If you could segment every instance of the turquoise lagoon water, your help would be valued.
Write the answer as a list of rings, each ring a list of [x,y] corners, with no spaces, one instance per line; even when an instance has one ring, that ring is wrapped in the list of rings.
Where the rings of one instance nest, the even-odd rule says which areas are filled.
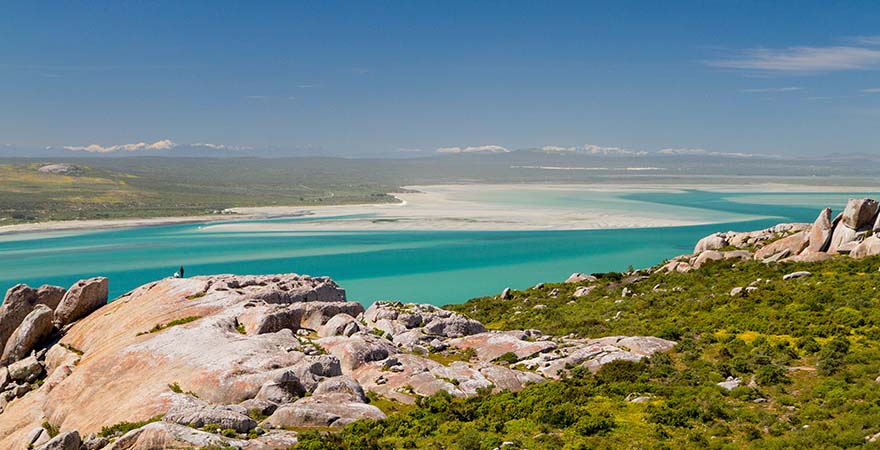
[[[88,232],[59,232],[0,235],[0,293],[16,283],[69,285],[79,279],[100,275],[110,277],[111,299],[140,285],[172,274],[181,265],[186,266],[186,276],[221,273],[257,274],[294,272],[302,274],[331,276],[347,290],[350,299],[368,303],[382,299],[443,304],[458,303],[477,296],[496,294],[506,287],[525,288],[539,282],[562,280],[575,271],[588,273],[625,270],[628,266],[647,267],[690,250],[697,239],[714,231],[761,229],[783,221],[811,222],[825,204],[841,208],[849,196],[871,196],[867,193],[822,193],[770,194],[687,191],[676,193],[650,192],[615,194],[623,205],[659,212],[684,208],[722,222],[709,225],[679,227],[569,231],[465,231],[219,232],[202,230],[199,224],[148,227]],[[284,221],[315,220],[307,218],[293,218]],[[528,201],[545,201],[539,196]],[[608,201],[608,194],[603,194],[602,201]]]

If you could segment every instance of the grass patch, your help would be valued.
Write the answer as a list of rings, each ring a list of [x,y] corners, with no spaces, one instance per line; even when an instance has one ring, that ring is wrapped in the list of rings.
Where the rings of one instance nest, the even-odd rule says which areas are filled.
[[[59,345],[63,348],[79,356],[85,355],[84,354],[84,352],[80,350],[69,344],[63,343],[59,343]]]
[[[192,300],[196,299],[201,298],[207,295],[206,292],[202,291],[185,297],[188,300]]]
[[[60,432],[59,427],[54,425],[47,421],[42,422],[42,428],[47,432],[50,438],[52,438],[56,437],[59,433]]]
[[[150,423],[161,421],[165,414],[161,414],[141,422],[121,422],[111,426],[104,426],[98,434],[101,437],[109,438],[122,435],[132,430],[140,428]]]
[[[158,332],[171,327],[175,326],[189,323],[197,320],[201,318],[200,316],[190,316],[184,318],[175,320],[164,324],[156,324],[153,328],[148,331],[138,333],[137,336]]]

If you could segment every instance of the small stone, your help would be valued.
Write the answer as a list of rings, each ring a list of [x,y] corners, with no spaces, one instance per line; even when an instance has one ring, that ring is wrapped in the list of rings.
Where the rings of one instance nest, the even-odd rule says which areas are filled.
[[[811,273],[807,271],[797,271],[799,272],[795,272],[787,274],[783,276],[783,280],[786,281],[799,278],[808,277],[812,276],[812,273]]]

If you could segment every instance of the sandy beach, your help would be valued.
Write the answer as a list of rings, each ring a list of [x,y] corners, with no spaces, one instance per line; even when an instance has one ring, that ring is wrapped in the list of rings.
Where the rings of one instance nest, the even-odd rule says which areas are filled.
[[[109,220],[77,220],[0,226],[0,235],[16,233],[31,233],[140,227],[192,223],[205,223],[201,230],[221,232],[339,231],[378,230],[467,230],[471,231],[502,230],[560,230],[684,226],[736,220],[753,220],[759,216],[707,217],[694,207],[645,208],[644,203],[615,198],[602,197],[642,192],[673,193],[689,189],[715,192],[770,193],[823,192],[829,193],[871,191],[877,187],[768,183],[720,184],[714,185],[694,182],[693,184],[657,185],[652,186],[619,184],[586,185],[564,184],[474,184],[407,186],[414,193],[394,193],[399,203],[324,206],[287,206],[231,208],[221,215]],[[598,204],[564,205],[518,202],[518,198],[542,193],[600,196]],[[290,221],[237,222],[241,221],[306,216],[310,220]]]
[[[697,208],[670,206],[658,208],[654,205],[624,199],[614,196],[631,193],[674,193],[689,189],[718,192],[790,193],[797,192],[840,192],[866,190],[871,188],[840,186],[819,187],[808,185],[791,185],[779,183],[764,183],[748,185],[663,185],[648,187],[641,185],[619,185],[511,184],[406,186],[420,193],[394,194],[402,203],[394,204],[333,206],[307,209],[310,219],[326,219],[291,222],[227,223],[204,226],[203,230],[231,232],[333,231],[406,230],[410,231],[431,230],[505,231],[526,230],[574,230],[620,228],[641,228],[683,226],[758,219],[762,216],[735,215],[711,216]],[[542,193],[551,192],[576,195],[596,195],[596,205],[561,205],[497,201],[502,197],[510,199]],[[270,207],[266,208],[235,208],[230,211],[247,216],[262,215],[280,217],[304,212],[303,208]]]

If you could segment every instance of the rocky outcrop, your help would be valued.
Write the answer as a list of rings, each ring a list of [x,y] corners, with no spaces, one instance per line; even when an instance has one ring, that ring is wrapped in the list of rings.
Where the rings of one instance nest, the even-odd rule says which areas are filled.
[[[0,365],[7,365],[24,358],[36,347],[36,345],[50,336],[53,330],[53,311],[47,305],[38,305],[26,317],[8,340],[4,350],[0,359]]]
[[[766,263],[793,262],[816,262],[828,260],[839,254],[847,254],[852,257],[861,258],[880,254],[880,242],[872,234],[880,230],[880,205],[872,199],[849,199],[844,211],[831,220],[832,211],[828,208],[822,210],[812,224],[782,224],[763,230],[748,232],[737,232],[715,233],[700,240],[696,246],[694,254],[676,258],[655,269],[662,272],[685,272],[702,267],[708,262],[725,259],[722,255],[717,249],[724,247],[736,247],[735,251],[754,252],[754,258]]]
[[[426,337],[430,335],[442,337],[459,337],[483,332],[487,329],[481,324],[462,315],[427,304],[417,305],[409,304],[405,305],[398,302],[375,302],[363,315],[364,320],[367,325],[378,329],[388,334],[393,338],[412,330],[411,336],[419,336]]]
[[[849,199],[843,213],[842,221],[843,225],[851,229],[858,230],[863,230],[874,225],[878,210],[878,202],[872,199]]]
[[[787,251],[789,255],[797,255],[809,246],[809,233],[802,231],[776,241],[771,243],[756,251],[754,257],[759,260],[764,260],[781,252]]]
[[[854,258],[864,258],[864,257],[880,255],[880,238],[877,236],[870,236],[854,247],[850,253],[850,256]]]
[[[719,250],[730,244],[725,233],[715,233],[705,237],[697,243],[692,254],[698,255],[708,250]]]
[[[245,433],[257,426],[257,422],[251,418],[247,416],[247,412],[243,407],[235,406],[211,405],[196,399],[188,399],[171,408],[164,416],[163,421],[198,428],[211,424],[216,425],[223,429],[232,429],[240,433]]]
[[[80,450],[81,443],[81,437],[77,431],[68,432],[62,433],[48,441],[48,442],[36,448],[36,450]]]
[[[385,414],[379,409],[374,406],[367,404],[367,399],[361,386],[352,378],[344,376],[327,379],[319,383],[312,395],[279,408],[267,419],[263,422],[263,426],[276,428],[305,427],[340,427],[361,419],[380,419],[385,418]]]
[[[302,311],[300,327],[312,330],[318,330],[333,317],[339,314],[347,314],[351,316],[357,316],[364,312],[364,308],[360,303],[352,302],[337,302],[320,302],[298,303],[291,306],[291,307]]]
[[[109,282],[107,278],[101,277],[97,277],[85,280],[82,280],[75,284],[66,292],[55,310],[55,315],[54,322],[57,327],[61,328],[86,316],[107,303]]]
[[[318,339],[317,343],[324,349],[339,360],[341,369],[345,374],[367,363],[374,361],[381,361],[398,352],[397,347],[386,339],[369,334],[361,334],[350,337],[338,336]]]
[[[819,215],[811,227],[809,237],[809,243],[806,250],[812,253],[823,252],[828,250],[835,225],[832,221],[832,210],[826,207]]]
[[[88,434],[121,422],[154,421],[107,441],[89,440],[94,448],[123,449],[230,447],[257,450],[290,447],[296,443],[296,433],[284,430],[293,427],[340,427],[361,419],[382,419],[386,415],[368,400],[367,391],[405,403],[442,391],[461,398],[486,390],[515,390],[556,377],[529,370],[533,360],[558,361],[563,370],[581,364],[594,369],[616,358],[634,358],[657,351],[642,338],[617,338],[600,353],[577,357],[595,342],[542,335],[538,330],[488,332],[483,325],[463,315],[430,305],[378,302],[365,311],[359,303],[345,301],[344,291],[327,278],[311,278],[291,274],[262,276],[225,275],[164,279],[140,287],[105,305],[107,279],[90,279],[76,284],[61,298],[55,311],[39,303],[39,292],[22,286],[13,291],[11,305],[21,304],[28,312],[14,328],[3,356],[16,363],[0,367],[0,387],[6,411],[0,412],[0,448],[19,448],[50,443],[42,425],[45,421],[64,431]],[[666,341],[656,349],[668,349]]]
[[[752,254],[747,251],[741,250],[736,250],[720,252],[719,251],[707,250],[692,258],[688,265],[694,269],[698,269],[708,262],[713,261],[735,259],[748,259],[752,257]]]
[[[244,440],[228,438],[220,435],[199,430],[187,426],[166,422],[154,422],[131,431],[116,439],[106,450],[142,450],[165,449],[210,448],[259,448],[249,446],[252,444]]]
[[[568,283],[596,282],[598,280],[595,276],[583,274],[584,273],[574,273],[563,282]]]
[[[9,289],[6,294],[3,302],[0,306],[0,347],[5,347],[7,341],[25,318],[32,311],[38,300],[37,290],[31,288],[23,284],[19,284]]]
[[[498,332],[487,332],[450,340],[448,344],[453,347],[464,350],[473,349],[478,360],[484,362],[493,362],[503,355],[512,354],[519,360],[557,348],[557,344],[545,338],[535,330],[530,330],[525,332],[520,331]]]
[[[638,361],[657,352],[664,352],[670,350],[674,346],[675,342],[655,337],[637,337],[609,337],[585,340],[571,339],[565,341],[566,346],[562,346],[551,352],[543,353],[534,358],[522,361],[519,363],[530,370],[535,370],[542,375],[549,378],[558,378],[567,372],[569,367],[584,366],[595,372],[603,365],[616,360]]]

